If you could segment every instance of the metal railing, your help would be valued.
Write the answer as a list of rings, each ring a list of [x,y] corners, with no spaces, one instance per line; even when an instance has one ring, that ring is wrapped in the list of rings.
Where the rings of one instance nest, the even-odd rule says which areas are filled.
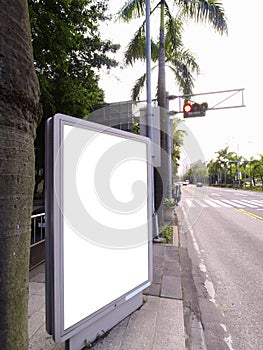
[[[31,247],[44,241],[45,239],[45,213],[39,213],[41,214],[36,214],[31,216]]]

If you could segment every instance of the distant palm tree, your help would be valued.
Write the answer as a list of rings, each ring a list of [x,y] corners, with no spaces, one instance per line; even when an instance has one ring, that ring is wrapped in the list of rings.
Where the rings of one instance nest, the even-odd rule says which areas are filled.
[[[212,161],[211,159],[207,165],[209,178],[209,184],[215,184],[217,180],[217,164],[215,160],[213,158]]]
[[[236,154],[234,152],[230,152],[228,151],[229,147],[226,147],[216,152],[218,156],[217,157],[215,161],[220,172],[220,176],[219,177],[221,181],[221,173],[222,167],[223,165],[224,173],[224,184],[228,183],[227,182],[227,167],[229,163],[230,165],[230,173],[231,183],[232,181],[232,164],[237,162]]]
[[[175,170],[178,168],[181,154],[180,154],[182,144],[183,146],[184,141],[184,137],[187,131],[179,129],[179,124],[180,126],[181,120],[178,118],[177,118],[173,120],[173,142],[172,159]]]
[[[253,162],[253,172],[259,177],[260,177],[262,185],[262,190],[263,188],[263,154],[258,154],[258,158],[260,159],[255,159]]]

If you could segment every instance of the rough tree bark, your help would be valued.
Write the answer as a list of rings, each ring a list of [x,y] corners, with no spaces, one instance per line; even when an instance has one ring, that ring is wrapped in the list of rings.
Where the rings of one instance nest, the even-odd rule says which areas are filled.
[[[41,115],[39,104],[39,88],[37,78],[34,70],[28,12],[28,5],[26,0],[0,0],[0,349],[7,350],[11,349],[28,350],[28,291],[30,236],[30,219],[32,208],[34,181],[34,142],[36,127]]]

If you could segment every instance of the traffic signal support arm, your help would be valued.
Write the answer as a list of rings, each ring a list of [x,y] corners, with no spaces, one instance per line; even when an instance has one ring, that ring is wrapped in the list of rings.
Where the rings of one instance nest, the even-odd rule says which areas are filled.
[[[237,89],[218,91],[202,93],[194,94],[188,94],[177,96],[171,96],[171,99],[179,99],[179,110],[172,114],[186,113],[185,109],[184,111],[184,107],[187,104],[192,104],[192,106],[196,103],[190,101],[193,101],[193,97],[206,95],[219,94],[228,94],[228,96],[222,99],[211,107],[207,105],[207,107],[204,111],[213,110],[225,109],[236,108],[245,107],[244,100],[244,88],[240,88],[242,89]],[[221,105],[225,102],[229,100],[234,96],[238,94],[242,95],[241,96],[241,100],[240,104],[231,105],[227,106]],[[183,102],[183,107],[182,104],[182,100]],[[192,113],[194,112],[188,111]],[[184,102],[187,101],[187,103]],[[202,105],[201,103],[200,106]]]

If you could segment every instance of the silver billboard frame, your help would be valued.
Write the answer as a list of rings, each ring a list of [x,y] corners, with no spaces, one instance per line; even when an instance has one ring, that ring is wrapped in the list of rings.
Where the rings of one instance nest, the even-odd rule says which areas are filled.
[[[55,341],[59,343],[66,341],[69,349],[76,349],[82,344],[85,338],[92,342],[101,333],[109,329],[139,307],[142,302],[142,291],[150,285],[152,280],[152,218],[151,147],[150,140],[146,137],[107,127],[61,114],[57,114],[47,121],[46,134],[46,174],[45,179],[46,183],[45,192],[46,230],[46,323],[48,333],[52,335]],[[84,238],[77,234],[75,228],[68,229],[67,220],[64,206],[67,207],[71,193],[65,194],[64,182],[68,185],[67,175],[63,172],[68,171],[64,163],[72,164],[67,159],[70,149],[65,144],[65,130],[73,130],[78,135],[98,135],[98,144],[116,141],[117,154],[118,148],[123,150],[123,145],[131,146],[136,149],[142,150],[145,157],[142,168],[147,170],[142,175],[147,186],[147,224],[143,225],[143,234],[147,235],[147,241],[141,242],[136,246],[132,237],[128,247],[116,247],[116,241],[112,247],[102,247],[101,242],[97,244],[90,241],[89,237]],[[67,242],[69,234],[72,240],[77,241],[76,246],[81,242],[90,250],[107,252],[109,257],[113,258],[116,254],[124,257],[123,263],[128,266],[130,270],[134,269],[134,275],[140,273],[138,265],[132,260],[137,257],[138,251],[142,252],[142,265],[148,265],[143,267],[143,274],[136,280],[131,282],[127,280],[125,286],[120,284],[120,292],[107,284],[108,292],[112,290],[113,299],[100,302],[96,300],[99,306],[90,313],[88,303],[82,298],[87,310],[81,310],[79,318],[71,319],[70,312],[65,309],[71,304],[71,299],[67,302],[67,292],[66,281],[76,275],[81,275],[77,282],[80,288],[88,286],[81,281],[89,276],[89,272],[82,267],[77,265],[75,273],[68,272],[68,261],[78,260],[78,256],[71,252]],[[94,289],[93,297],[97,291],[95,285],[101,285],[102,276],[95,277],[94,273],[89,287]],[[124,275],[118,272],[111,271],[113,280],[122,279]],[[123,248],[127,249],[123,255],[119,253]],[[144,208],[140,217],[144,217],[146,212]],[[84,257],[79,260],[84,263],[88,258]],[[72,290],[69,294],[73,297],[76,290]],[[70,319],[67,324],[65,320],[66,316]],[[112,266],[117,267],[116,262],[112,262]],[[127,251],[130,257],[125,259]],[[134,230],[127,230],[127,235]],[[128,258],[134,265],[130,266]],[[117,234],[115,238],[121,237]],[[101,153],[104,146],[102,144]],[[78,149],[74,152],[78,154]],[[105,221],[104,226],[108,226]],[[94,301],[90,300],[90,305]]]

